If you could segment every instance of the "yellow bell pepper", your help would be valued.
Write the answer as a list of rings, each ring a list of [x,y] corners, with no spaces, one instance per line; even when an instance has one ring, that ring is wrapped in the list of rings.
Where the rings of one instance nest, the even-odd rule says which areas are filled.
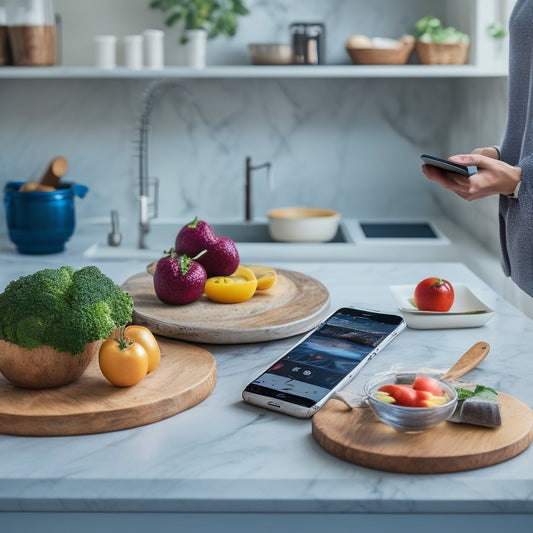
[[[267,266],[259,265],[244,265],[253,272],[257,279],[257,290],[266,290],[271,288],[275,283],[277,279],[277,274],[276,270],[271,267]]]
[[[249,269],[239,265],[235,273],[230,276],[217,276],[208,278],[205,284],[204,292],[210,300],[222,303],[239,303],[251,299],[255,292],[257,287],[257,280],[253,272]]]

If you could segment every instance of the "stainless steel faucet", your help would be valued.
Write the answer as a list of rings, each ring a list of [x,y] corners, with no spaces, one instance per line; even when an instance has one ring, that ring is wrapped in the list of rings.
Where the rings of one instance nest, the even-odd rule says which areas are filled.
[[[150,230],[150,219],[157,217],[157,209],[151,213],[150,209],[152,205],[157,205],[157,201],[158,191],[157,186],[153,197],[151,197],[149,189],[150,188],[148,166],[148,140],[151,123],[151,118],[155,105],[161,96],[170,88],[177,88],[191,95],[190,91],[175,81],[171,80],[159,80],[150,84],[143,97],[143,110],[140,121],[139,130],[139,201],[140,205],[139,226],[139,234],[138,247],[142,249],[147,248],[146,241],[146,236]]]
[[[245,221],[250,222],[252,219],[252,188],[251,184],[252,178],[252,171],[257,170],[263,168],[267,168],[267,179],[269,184],[269,188],[272,189],[273,185],[273,181],[272,166],[270,162],[263,163],[258,165],[252,165],[251,157],[246,157],[246,166],[245,171],[246,175],[245,194]]]

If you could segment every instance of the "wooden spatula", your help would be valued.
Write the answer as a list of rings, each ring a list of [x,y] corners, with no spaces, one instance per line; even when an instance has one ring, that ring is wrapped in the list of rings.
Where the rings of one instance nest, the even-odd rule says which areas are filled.
[[[50,164],[48,168],[42,177],[40,181],[41,185],[45,185],[50,186],[56,188],[58,187],[60,178],[67,172],[68,168],[68,162],[66,158],[62,156],[60,156],[53,159]]]
[[[457,362],[442,376],[441,380],[454,380],[464,375],[478,365],[487,355],[490,349],[490,345],[486,342],[478,342],[465,352]]]

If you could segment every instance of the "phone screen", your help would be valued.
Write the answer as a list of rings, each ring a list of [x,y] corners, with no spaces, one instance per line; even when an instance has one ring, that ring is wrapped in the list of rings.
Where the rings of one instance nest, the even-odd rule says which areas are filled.
[[[355,369],[377,352],[405,327],[405,323],[400,316],[348,308],[342,308],[329,317],[325,322],[286,353],[262,374],[246,387],[243,396],[247,401],[246,392],[271,398],[308,408],[314,406],[329,396],[336,387],[346,378],[355,376]]]

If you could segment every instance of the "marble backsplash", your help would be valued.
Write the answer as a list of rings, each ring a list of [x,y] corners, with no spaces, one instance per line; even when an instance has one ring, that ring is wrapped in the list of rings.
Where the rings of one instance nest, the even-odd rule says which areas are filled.
[[[198,214],[205,218],[238,218],[244,216],[245,157],[250,156],[254,163],[272,162],[275,186],[269,191],[265,173],[257,170],[253,176],[253,204],[256,217],[263,217],[269,208],[284,205],[319,205],[339,209],[344,216],[427,215],[437,209],[429,184],[419,172],[419,156],[421,152],[447,153],[448,136],[445,124],[452,104],[449,81],[435,80],[185,80],[182,85],[189,91],[168,90],[155,107],[150,136],[149,155],[150,175],[160,178],[160,216],[186,218]],[[63,154],[70,160],[68,179],[91,187],[85,199],[78,201],[78,219],[108,216],[111,209],[117,209],[122,220],[137,221],[138,172],[137,143],[142,97],[149,81],[91,80],[2,80],[0,87],[0,181],[38,178],[52,157]]]

